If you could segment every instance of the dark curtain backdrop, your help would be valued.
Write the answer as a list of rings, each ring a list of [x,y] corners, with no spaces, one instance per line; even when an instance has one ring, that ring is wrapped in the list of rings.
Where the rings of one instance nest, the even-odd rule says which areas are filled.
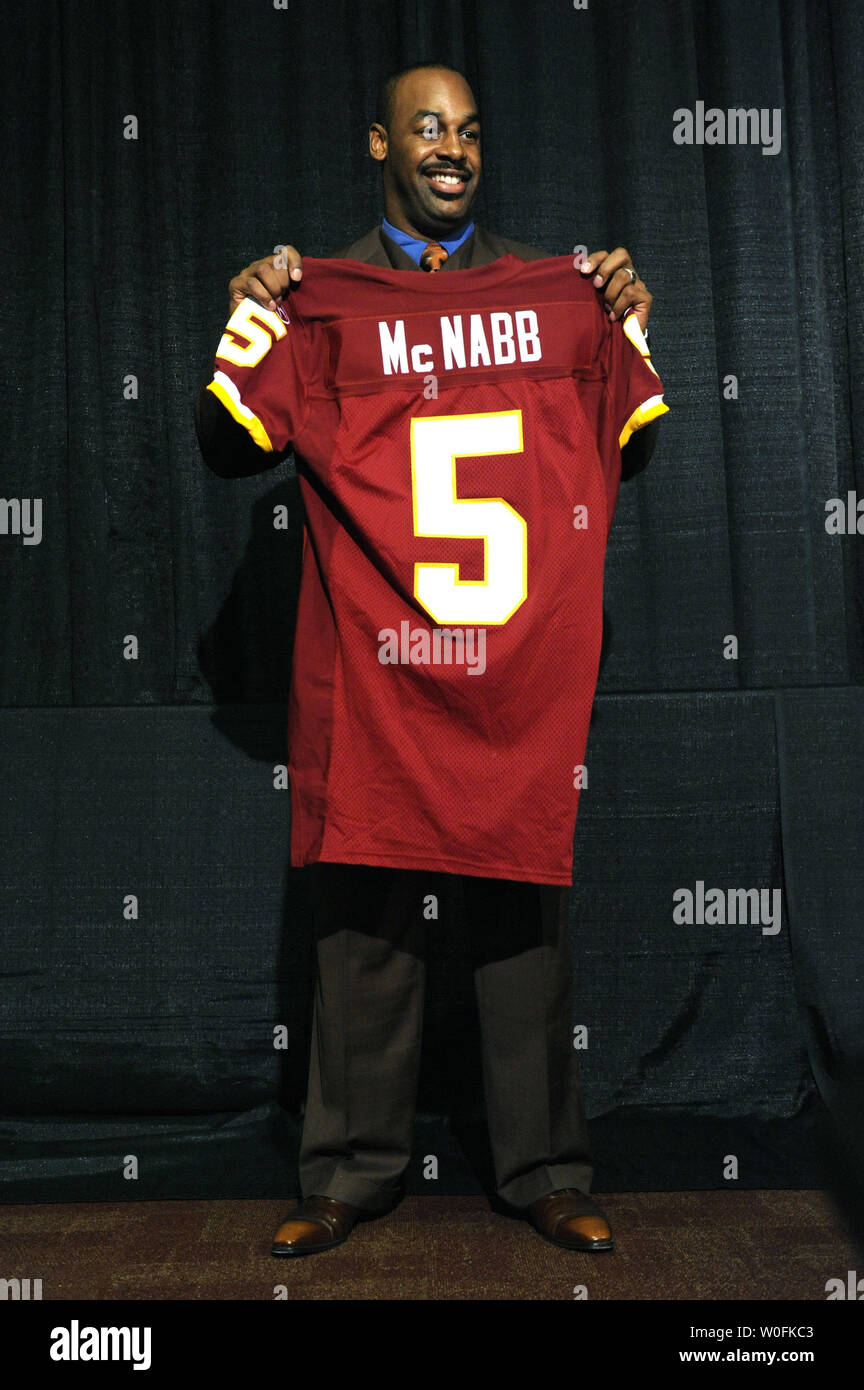
[[[597,1187],[821,1185],[827,1112],[864,1047],[861,836],[864,673],[861,539],[825,532],[825,501],[864,493],[864,81],[864,9],[859,0],[589,0],[444,0],[358,5],[342,0],[117,0],[7,1],[0,90],[5,145],[2,336],[2,497],[42,500],[41,542],[1,533],[0,802],[3,812],[0,1085],[0,1201],[290,1193],[308,1056],[312,972],[305,874],[288,866],[288,793],[278,789],[300,564],[301,511],[293,464],[234,483],[210,475],[198,456],[191,409],[225,322],[229,276],[282,241],[323,256],[368,230],[382,211],[365,135],[379,79],[409,62],[438,58],[465,70],[483,112],[485,172],[474,215],[486,227],[557,253],[625,245],[655,297],[650,340],[670,408],[651,467],[622,488],[607,561],[608,656],[601,676],[576,839],[572,927],[576,1022],[588,1028],[582,1067],[599,1160]],[[433,946],[413,1190],[470,1191],[484,1172],[482,1099],[461,896],[455,880]],[[672,923],[672,893],[705,885],[782,890],[782,930]],[[697,104],[781,110],[782,147],[677,145],[672,113]],[[436,1185],[420,1176],[427,1152],[441,1160]]]

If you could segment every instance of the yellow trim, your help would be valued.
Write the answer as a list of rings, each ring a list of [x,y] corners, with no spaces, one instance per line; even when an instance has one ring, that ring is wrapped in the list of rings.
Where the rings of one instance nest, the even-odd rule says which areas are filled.
[[[274,452],[274,448],[260,420],[249,410],[231,395],[220,382],[214,379],[207,387],[225,407],[234,419],[248,431],[256,445],[266,452]]]
[[[623,330],[628,339],[639,352],[643,358],[650,358],[650,350],[638,319],[634,311],[621,320]]]
[[[660,396],[656,398],[650,398],[653,404],[646,402],[638,406],[629,418],[619,436],[619,447],[623,448],[634,432],[643,427],[652,420],[663,414],[668,412],[669,408]]]

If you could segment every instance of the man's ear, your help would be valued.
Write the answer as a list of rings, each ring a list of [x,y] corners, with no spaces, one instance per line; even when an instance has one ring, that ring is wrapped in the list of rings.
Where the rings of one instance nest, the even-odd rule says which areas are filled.
[[[377,123],[372,123],[369,128],[369,152],[372,158],[381,163],[386,157],[387,151],[387,132],[384,126]]]

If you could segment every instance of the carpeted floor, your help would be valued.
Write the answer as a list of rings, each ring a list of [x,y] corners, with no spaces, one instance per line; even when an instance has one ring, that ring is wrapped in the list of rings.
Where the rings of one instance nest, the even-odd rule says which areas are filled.
[[[606,1194],[601,1200],[618,1243],[613,1254],[582,1255],[546,1244],[525,1222],[491,1211],[487,1201],[474,1197],[408,1197],[388,1216],[358,1225],[345,1244],[318,1256],[274,1259],[268,1241],[294,1202],[270,1201],[82,1202],[78,1204],[4,1208],[0,1224],[0,1276],[42,1279],[42,1301],[60,1298],[214,1298],[218,1300],[271,1300],[282,1283],[289,1298],[348,1300],[395,1298],[402,1300],[573,1300],[576,1283],[594,1300],[701,1300],[705,1298],[825,1300],[825,1281],[857,1267],[853,1246],[828,1198],[814,1191],[709,1191],[705,1193]]]
[[[274,1259],[268,1252],[273,1232],[294,1204],[289,1201],[157,1201],[4,1207],[0,1226],[0,1277],[42,1278],[42,1299],[272,1300],[282,1284],[291,1300],[573,1300],[575,1286],[584,1284],[589,1300],[826,1299],[825,1282],[857,1267],[854,1249],[829,1198],[819,1191],[768,1191],[605,1194],[599,1199],[614,1229],[616,1251],[592,1255],[564,1251],[545,1242],[526,1222],[492,1211],[484,1198],[408,1197],[386,1217],[357,1226],[345,1244],[316,1256]]]

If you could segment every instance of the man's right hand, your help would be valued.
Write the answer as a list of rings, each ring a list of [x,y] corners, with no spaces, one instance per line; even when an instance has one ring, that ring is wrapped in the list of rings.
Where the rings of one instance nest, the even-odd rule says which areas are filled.
[[[275,311],[279,302],[288,292],[292,284],[298,283],[302,275],[302,259],[300,253],[293,246],[285,245],[276,254],[250,264],[229,282],[229,314],[233,313],[238,304],[248,295],[266,308]]]

